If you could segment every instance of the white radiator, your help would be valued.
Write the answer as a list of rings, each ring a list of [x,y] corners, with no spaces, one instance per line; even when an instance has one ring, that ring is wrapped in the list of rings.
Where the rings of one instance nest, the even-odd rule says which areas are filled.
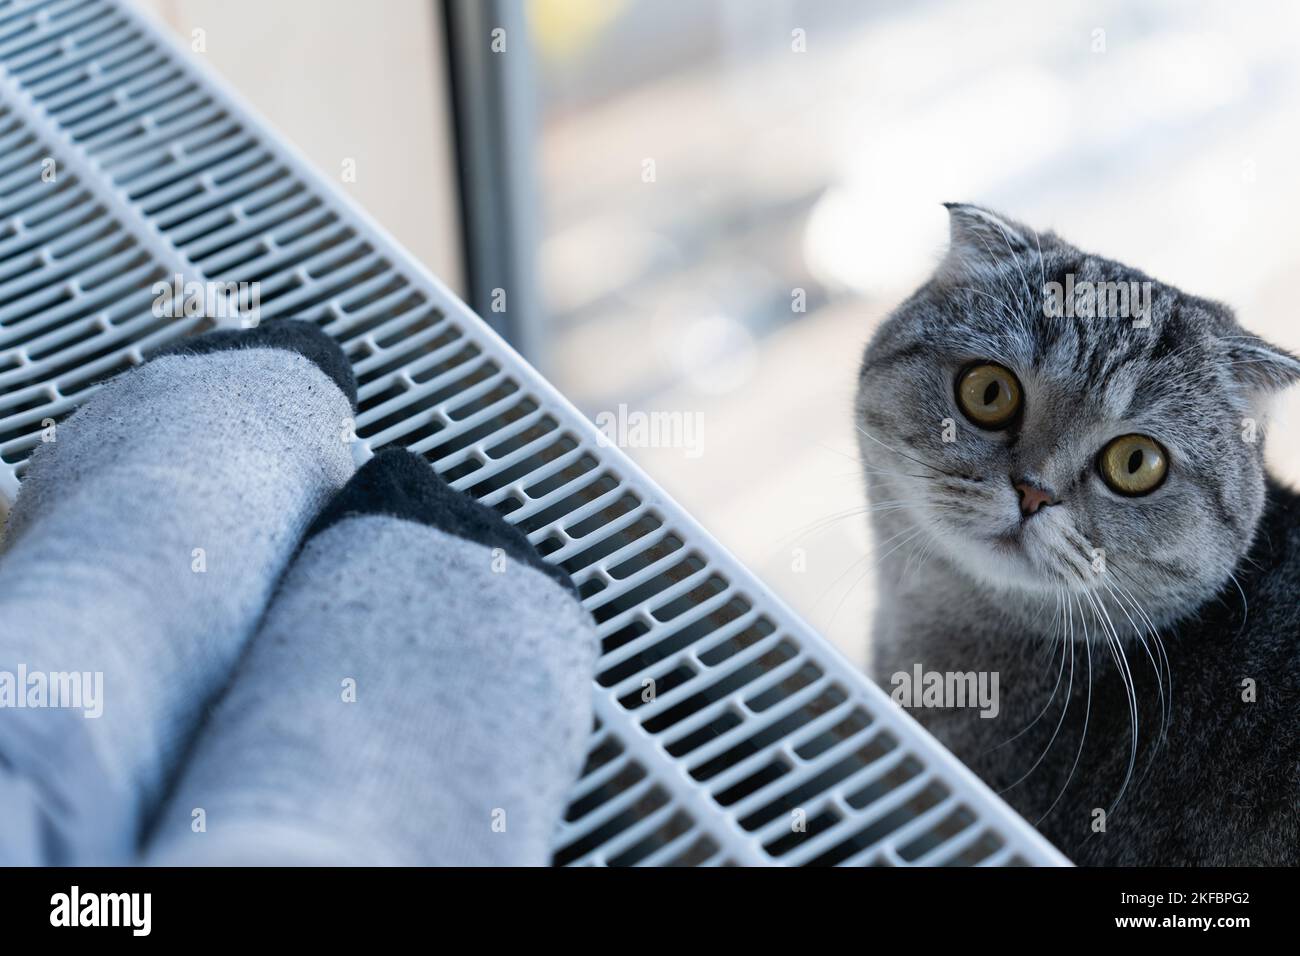
[[[106,378],[140,362],[144,351],[204,327],[205,319],[158,317],[152,287],[161,281],[260,283],[260,317],[309,317],[345,345],[360,383],[359,439],[364,454],[394,442],[422,454],[454,484],[503,511],[554,562],[570,570],[599,626],[604,648],[593,693],[597,718],[588,763],[556,839],[556,863],[602,865],[1065,864],[1064,858],[736,561],[618,450],[600,445],[595,428],[455,297],[259,121],[223,84],[129,5],[108,0],[40,0],[0,3],[0,497],[11,500],[45,424],[68,414]]]

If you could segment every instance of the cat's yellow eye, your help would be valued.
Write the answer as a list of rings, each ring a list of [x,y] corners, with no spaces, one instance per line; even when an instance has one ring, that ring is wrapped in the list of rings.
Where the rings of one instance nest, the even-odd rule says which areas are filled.
[[[1011,371],[1000,365],[991,363],[984,363],[967,367],[959,376],[956,383],[956,399],[963,413],[976,425],[982,428],[995,430],[1004,428],[1014,420],[1020,409],[1022,401],[1022,393],[1019,381]]]
[[[1137,434],[1129,434],[1115,438],[1102,449],[1098,461],[1099,470],[1106,483],[1119,494],[1130,496],[1144,495],[1156,489],[1164,480],[1168,467],[1168,457],[1162,446],[1152,438]]]

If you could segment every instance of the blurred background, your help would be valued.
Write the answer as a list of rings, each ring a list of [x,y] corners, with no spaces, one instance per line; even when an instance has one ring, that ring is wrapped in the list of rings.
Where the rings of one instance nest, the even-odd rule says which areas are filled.
[[[856,362],[875,325],[932,269],[946,242],[945,199],[978,202],[1236,308],[1246,326],[1300,352],[1289,287],[1300,266],[1294,223],[1300,218],[1300,58],[1295,55],[1300,5],[1289,2],[945,2],[941,0],[569,0],[136,0],[227,79],[325,174],[336,178],[381,224],[486,317],[590,417],[617,410],[699,413],[700,446],[625,449],[708,529],[859,665],[866,658],[871,564],[851,412]],[[1300,394],[1279,404],[1270,451],[1279,474],[1300,478]]]

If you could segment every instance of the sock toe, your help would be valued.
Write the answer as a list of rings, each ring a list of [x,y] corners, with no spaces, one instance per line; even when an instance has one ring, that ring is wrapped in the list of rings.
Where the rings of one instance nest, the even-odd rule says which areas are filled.
[[[594,721],[592,685],[600,646],[591,616],[521,535],[494,510],[447,485],[424,458],[392,446],[373,457],[332,500],[283,578],[255,637],[219,704],[211,711],[146,852],[152,862],[168,865],[211,864],[465,866],[541,866],[553,859],[555,833],[584,762]],[[191,830],[194,807],[203,807],[209,824],[201,835]]]
[[[576,596],[577,592],[570,577],[560,568],[545,561],[521,531],[509,523],[495,510],[482,504],[469,495],[455,490],[421,457],[403,448],[390,447],[382,450],[363,466],[317,518],[307,535],[308,539],[346,518],[365,515],[384,515],[424,524],[491,548],[500,548],[510,557],[536,568]]]
[[[355,472],[352,448],[339,426],[356,412],[350,402],[351,376],[339,350],[322,331],[304,322],[276,322],[257,329],[216,333],[180,343],[168,355],[108,380],[59,426],[57,439],[34,448],[8,522],[0,575],[0,665],[45,675],[46,701],[59,681],[76,679],[69,701],[0,715],[0,818],[15,780],[37,792],[48,805],[35,848],[45,863],[123,863],[160,805],[207,712],[239,661],[307,526]],[[0,825],[0,859],[12,828]],[[96,713],[75,714],[68,703]]]
[[[274,348],[297,352],[316,364],[342,391],[355,409],[357,401],[357,383],[350,363],[340,346],[318,326],[308,320],[288,319],[274,319],[249,329],[220,329],[174,343],[153,353],[150,358],[166,355],[199,355],[230,349]]]

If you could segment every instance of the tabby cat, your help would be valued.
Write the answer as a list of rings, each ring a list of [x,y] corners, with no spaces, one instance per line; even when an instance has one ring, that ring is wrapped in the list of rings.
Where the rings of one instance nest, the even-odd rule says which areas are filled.
[[[914,707],[910,712],[1078,864],[1300,864],[1300,497],[1266,474],[1263,452],[1266,407],[1272,395],[1300,378],[1300,360],[1241,328],[1230,310],[975,206],[952,204],[949,250],[933,276],[889,317],[867,345],[854,408],[879,560],[872,672],[887,690],[900,673],[997,674],[1000,701],[995,718],[972,706]]]

